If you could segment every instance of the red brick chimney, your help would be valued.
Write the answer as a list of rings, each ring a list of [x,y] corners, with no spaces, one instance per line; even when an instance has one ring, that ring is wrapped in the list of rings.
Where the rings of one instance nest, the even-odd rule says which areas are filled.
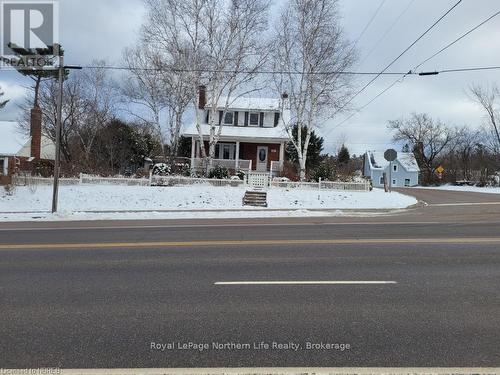
[[[199,86],[198,91],[199,97],[198,104],[198,108],[204,110],[206,105],[206,86],[202,85],[203,86]]]
[[[42,112],[39,107],[34,107],[31,111],[30,125],[31,145],[31,154],[30,156],[36,159],[40,159],[41,155],[41,134]]]

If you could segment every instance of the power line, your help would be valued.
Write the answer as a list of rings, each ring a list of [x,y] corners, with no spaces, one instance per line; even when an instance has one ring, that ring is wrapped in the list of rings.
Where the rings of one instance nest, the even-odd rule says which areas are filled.
[[[465,33],[448,44],[423,61],[415,67],[415,68],[411,70],[414,71],[424,64],[455,44],[488,22],[500,14],[500,10],[488,18],[472,28]]]
[[[359,41],[363,36],[378,14],[380,10],[383,6],[386,1],[387,0],[382,0],[381,2],[368,22],[365,26],[360,34],[353,44],[350,51],[352,51],[355,47]]]
[[[359,64],[361,66],[368,58],[378,47],[382,41],[383,41],[396,25],[403,16],[404,16],[411,6],[415,1],[416,0],[410,0],[410,1],[403,11],[399,14],[390,26],[386,30],[373,46],[371,50],[365,56]]]
[[[204,73],[243,74],[285,74],[308,75],[330,75],[334,74],[351,75],[374,75],[381,74],[378,72],[367,72],[345,71],[323,71],[306,73],[299,71],[280,71],[258,70],[223,70],[201,69],[193,69],[175,68],[175,67],[167,69],[163,68],[137,68],[113,66],[84,66],[83,69],[97,69],[116,70],[139,71],[156,71],[160,72],[168,70],[169,71],[183,73],[181,72]],[[384,72],[383,75],[399,75],[404,74],[403,72]]]
[[[402,82],[406,76],[418,74],[413,72],[408,72],[399,79],[395,81],[362,106],[360,107],[358,111],[350,115],[330,130],[332,131],[336,129],[345,123],[377,99],[388,91],[398,83]],[[479,67],[467,68],[449,69],[441,70],[433,72],[427,72],[417,73],[420,75],[427,73],[437,74],[463,72],[469,72],[491,70],[500,70],[500,66],[491,66],[487,67]],[[325,134],[328,135],[329,133]]]
[[[499,70],[500,68],[500,66],[490,66],[488,67],[481,67],[467,68],[447,69],[438,71],[438,73],[446,73],[465,72],[476,71],[495,70]]]
[[[367,88],[377,79],[383,74],[398,60],[427,34],[442,20],[460,4],[463,0],[460,0],[456,3],[449,9],[437,20],[428,28],[413,42],[401,53],[394,59],[378,74],[365,85],[350,98],[337,112],[338,113],[348,105],[360,94]]]
[[[464,38],[500,14],[500,11],[498,11],[454,40],[417,65],[411,70],[386,88],[365,104],[356,112],[352,114],[331,129],[332,131],[345,123],[377,99],[388,91],[398,83],[403,81],[405,77],[411,74],[415,74],[415,71],[421,66],[432,59]],[[491,66],[487,67],[460,68],[454,69],[447,69],[431,72],[422,72],[418,75],[433,75],[445,73],[468,72],[476,71],[495,70],[500,69],[500,66]]]

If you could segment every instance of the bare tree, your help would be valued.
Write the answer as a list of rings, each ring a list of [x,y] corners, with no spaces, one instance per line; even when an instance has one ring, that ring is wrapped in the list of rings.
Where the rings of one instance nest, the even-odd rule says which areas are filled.
[[[283,110],[290,108],[292,114],[289,119],[282,115],[282,122],[298,154],[301,180],[305,180],[307,152],[312,131],[322,122],[343,109],[351,90],[351,77],[337,73],[353,65],[355,58],[353,50],[346,41],[340,23],[337,0],[289,0],[285,5],[278,24],[272,48],[274,52],[273,61],[273,69],[276,73],[274,78],[278,93],[286,93],[287,100],[283,100]],[[297,139],[302,139],[301,133],[305,128],[306,138],[304,145],[293,140],[292,131],[295,125],[298,125],[299,133]]]
[[[79,72],[71,75],[64,81],[63,90],[62,126],[61,141],[61,151],[65,161],[74,163],[83,169],[93,169],[91,153],[100,129],[114,116],[114,101],[115,95],[112,83],[105,69],[96,69],[91,71]],[[38,95],[39,106],[42,111],[42,133],[55,142],[56,132],[57,104],[58,83],[54,80],[45,80],[40,83],[37,93],[33,88],[27,95],[21,125],[25,132],[29,132],[29,112],[34,95]],[[94,65],[104,66],[104,62],[95,62]]]
[[[412,146],[416,157],[420,167],[425,171],[427,182],[432,182],[438,158],[447,151],[449,147],[453,146],[453,141],[457,138],[456,130],[447,126],[438,120],[436,121],[426,114],[421,114],[413,113],[408,119],[404,119],[389,121],[388,128],[394,132],[393,140],[397,142],[403,141]]]
[[[116,96],[113,83],[107,72],[104,68],[100,68],[90,71],[83,71],[81,83],[82,102],[84,110],[83,121],[80,126],[76,128],[77,135],[82,147],[87,169],[92,168],[91,161],[91,153],[99,131],[114,115],[115,111],[115,100]],[[101,66],[105,66],[105,61],[95,61],[92,65]]]
[[[485,87],[478,85],[474,85],[470,87],[470,97],[483,108],[487,115],[492,142],[490,142],[492,150],[495,154],[500,154],[500,128],[499,119],[500,91],[497,85],[495,84],[489,87]]]
[[[70,143],[72,138],[76,133],[76,129],[81,126],[84,116],[84,107],[81,90],[82,84],[80,74],[74,74],[68,79],[64,81],[63,94],[62,122],[61,143],[61,153],[65,162],[70,163],[75,156]],[[20,121],[20,127],[25,133],[29,134],[30,130],[30,110],[33,104],[35,94],[36,95],[38,104],[42,112],[42,133],[51,140],[55,142],[56,134],[57,103],[58,91],[58,82],[54,80],[43,80],[37,90],[33,87],[27,92],[24,105],[22,105],[22,113]]]
[[[478,130],[472,129],[466,126],[458,130],[455,139],[454,153],[458,158],[460,162],[462,175],[460,176],[465,180],[473,180],[472,166],[474,157],[477,151],[478,145],[481,144],[482,138],[482,133]]]
[[[163,156],[165,156],[165,152],[164,148],[165,142],[160,121],[161,112],[167,107],[167,92],[164,86],[162,73],[157,67],[155,62],[160,60],[159,54],[148,45],[144,44],[139,46],[125,49],[123,55],[124,61],[129,70],[128,78],[124,80],[121,86],[121,91],[126,101],[126,111],[136,117],[142,122],[151,126],[154,130],[162,147]],[[141,107],[145,107],[150,114],[152,118],[143,117],[142,112],[130,107],[130,104],[137,105]]]
[[[200,86],[206,86],[209,94],[206,107],[213,114],[222,107],[224,116],[227,109],[236,98],[255,90],[247,86],[255,77],[255,73],[264,63],[267,58],[261,36],[267,25],[267,9],[269,4],[267,0],[188,0],[180,2],[175,0],[146,0],[148,11],[148,21],[144,28],[145,39],[175,57],[176,71],[183,72],[190,85],[190,97],[196,113],[196,126],[198,131],[202,156],[206,160],[207,168],[210,168],[224,124],[213,116],[209,116],[209,126],[208,153],[205,147],[202,126],[203,110],[199,110],[200,105],[197,93]]]

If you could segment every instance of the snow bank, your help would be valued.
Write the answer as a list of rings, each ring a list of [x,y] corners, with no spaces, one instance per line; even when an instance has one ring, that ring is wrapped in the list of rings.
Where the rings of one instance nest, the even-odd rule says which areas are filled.
[[[163,187],[85,185],[61,186],[59,194],[59,219],[71,216],[80,219],[104,218],[108,219],[135,218],[190,218],[206,217],[197,212],[185,212],[191,210],[211,210],[233,210],[232,213],[210,213],[211,217],[259,217],[254,207],[242,207],[242,200],[246,187],[183,186]],[[307,216],[306,210],[311,209],[393,209],[404,208],[417,202],[415,198],[397,193],[386,194],[381,189],[375,189],[371,192],[358,192],[326,191],[272,188],[268,192],[268,209],[262,209],[260,216],[270,217],[274,209],[288,210],[281,216],[290,216],[290,212],[294,212],[294,216]],[[19,213],[13,216],[19,217],[21,213],[27,212],[27,219],[47,217],[46,213],[50,210],[52,193],[51,186],[39,186],[34,194],[26,187],[18,187],[13,196],[7,196],[4,191],[0,191],[0,214],[0,219],[8,220],[10,213]],[[148,213],[137,212],[124,215],[124,211],[152,211]],[[97,214],[83,211],[117,211]],[[159,212],[171,209],[173,212]],[[39,215],[28,214],[37,211]]]

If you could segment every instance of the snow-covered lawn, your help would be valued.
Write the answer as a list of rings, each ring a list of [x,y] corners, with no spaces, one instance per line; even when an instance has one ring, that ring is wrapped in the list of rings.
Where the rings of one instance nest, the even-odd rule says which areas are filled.
[[[76,185],[72,186],[61,186],[59,193],[59,214],[70,216],[75,212],[94,211],[160,211],[173,210],[177,212],[164,213],[163,217],[168,218],[168,214],[173,217],[187,217],[188,213],[180,211],[199,210],[232,210],[231,218],[235,215],[235,209],[240,213],[236,217],[251,217],[250,211],[256,207],[242,207],[242,201],[246,188],[242,187],[185,186],[167,187],[116,186],[103,185]],[[371,192],[356,192],[304,190],[272,188],[268,192],[268,207],[261,212],[267,216],[272,212],[265,212],[272,209],[294,210],[321,209],[394,209],[403,208],[417,203],[416,199],[399,193],[386,194],[381,189],[375,189]],[[8,196],[4,191],[0,191],[0,213],[15,212],[37,212],[50,210],[52,191],[50,186],[39,186],[34,193],[26,187],[18,187],[12,196]],[[199,212],[190,214],[194,218],[199,217]],[[0,219],[8,219],[9,215],[3,214]],[[117,214],[116,219],[122,218],[123,214]],[[218,213],[215,217],[228,217]],[[139,218],[143,216],[136,214],[135,217]],[[127,213],[126,218],[132,218]]]
[[[500,194],[500,187],[486,187],[466,186],[443,185],[442,186],[432,187],[420,187],[418,188],[425,189],[433,189],[450,191],[471,192],[485,193],[496,194]]]

